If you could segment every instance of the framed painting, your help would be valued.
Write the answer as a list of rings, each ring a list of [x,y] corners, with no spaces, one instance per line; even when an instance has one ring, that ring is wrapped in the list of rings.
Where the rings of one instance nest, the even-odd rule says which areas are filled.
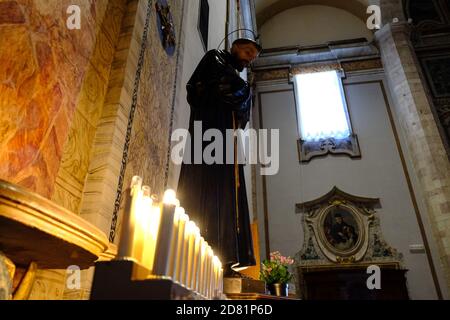
[[[337,207],[332,207],[325,213],[322,227],[323,237],[331,250],[338,252],[336,253],[344,254],[347,252],[351,252],[357,246],[361,233],[361,227],[357,220],[356,216],[349,210],[339,206]]]
[[[354,290],[360,294],[353,284],[343,288],[342,276],[353,274],[357,269],[365,273],[369,265],[376,265],[383,269],[398,270],[404,269],[403,255],[384,240],[380,224],[380,220],[375,209],[381,208],[380,198],[369,198],[344,192],[335,186],[326,194],[312,200],[296,204],[296,213],[301,214],[304,240],[302,248],[295,254],[295,258],[297,294],[302,298],[307,298],[316,291],[316,287],[321,280],[322,276],[327,274],[334,278],[336,285],[336,296],[343,294],[347,296]],[[310,277],[316,274],[315,279]]]
[[[374,220],[374,207],[379,206],[379,199],[368,198],[352,195],[344,192],[335,187],[329,193],[317,199],[302,203],[296,205],[297,213],[304,213],[304,222],[306,225],[305,244],[307,244],[301,254],[306,260],[315,260],[319,261],[322,255],[331,262],[338,263],[352,263],[360,261],[364,258],[369,247],[369,227]],[[305,253],[311,253],[306,256]]]

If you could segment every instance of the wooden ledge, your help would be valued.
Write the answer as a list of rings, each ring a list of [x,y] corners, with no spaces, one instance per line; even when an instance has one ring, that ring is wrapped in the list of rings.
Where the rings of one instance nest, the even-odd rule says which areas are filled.
[[[105,234],[100,230],[79,216],[45,198],[16,185],[0,180],[0,251],[4,252],[17,266],[27,266],[33,261],[37,263],[40,269],[64,269],[71,265],[76,265],[83,269],[93,266],[96,260],[109,249],[109,242]]]

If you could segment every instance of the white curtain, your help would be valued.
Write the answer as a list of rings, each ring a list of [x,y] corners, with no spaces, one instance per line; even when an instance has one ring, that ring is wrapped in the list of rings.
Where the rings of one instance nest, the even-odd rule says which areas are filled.
[[[321,139],[333,137],[340,139],[348,137],[351,133],[350,126],[348,122],[341,81],[337,71],[328,71],[326,72],[320,72],[305,74],[299,74],[295,76],[295,85],[297,92],[297,97],[300,133],[302,139],[308,141],[316,141]]]

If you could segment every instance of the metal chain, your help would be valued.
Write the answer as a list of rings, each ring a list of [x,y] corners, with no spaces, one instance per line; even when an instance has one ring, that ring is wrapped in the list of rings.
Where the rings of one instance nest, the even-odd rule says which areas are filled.
[[[142,69],[144,62],[144,57],[147,45],[147,39],[150,22],[152,4],[152,0],[148,0],[148,4],[145,23],[141,42],[141,46],[138,61],[137,68],[134,81],[134,85],[132,99],[132,103],[128,120],[125,142],[123,152],[121,165],[114,209],[111,225],[109,239],[110,242],[114,242],[118,217],[122,195],[123,185],[127,162],[132,130],[134,117],[137,105],[138,94]]]

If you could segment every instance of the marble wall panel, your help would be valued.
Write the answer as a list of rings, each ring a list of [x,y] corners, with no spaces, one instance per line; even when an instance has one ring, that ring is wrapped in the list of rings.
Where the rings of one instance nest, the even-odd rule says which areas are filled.
[[[95,39],[96,1],[42,1],[20,0],[20,1],[1,1],[0,33],[3,37],[0,46],[0,97],[1,121],[0,178],[22,185],[46,197],[51,198],[64,144],[68,135],[69,125],[75,110],[76,102]],[[70,30],[66,27],[67,7],[71,4],[78,4],[85,22],[82,26],[82,30]]]

